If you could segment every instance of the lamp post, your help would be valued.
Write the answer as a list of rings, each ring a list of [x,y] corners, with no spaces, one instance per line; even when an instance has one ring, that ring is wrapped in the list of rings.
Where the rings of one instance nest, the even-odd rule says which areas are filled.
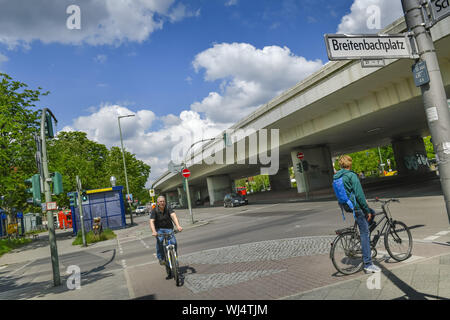
[[[110,181],[112,187],[115,187],[116,185],[116,178],[113,176],[111,176]]]
[[[133,117],[135,116],[133,113],[132,115],[120,116],[118,116],[118,122],[120,134],[121,143],[123,159],[124,169],[125,177],[127,192],[128,196],[130,194],[129,192],[129,188],[127,176],[126,164],[124,151],[122,135],[120,123],[120,119],[122,118],[129,117]],[[133,225],[133,218],[131,206],[131,203],[128,201],[130,209],[130,215],[131,225]]]

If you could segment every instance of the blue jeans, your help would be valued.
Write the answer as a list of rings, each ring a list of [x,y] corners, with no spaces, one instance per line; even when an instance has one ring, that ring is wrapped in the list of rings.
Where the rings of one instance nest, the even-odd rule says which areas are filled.
[[[165,259],[164,253],[163,242],[164,237],[162,236],[157,236],[156,239],[156,251],[157,257],[160,261]],[[171,229],[166,229],[162,228],[157,230],[158,235],[159,234],[168,234],[172,233],[172,235],[168,240],[168,244],[173,244],[175,247],[175,252],[177,249],[177,244],[175,236],[173,234],[173,230]]]
[[[358,225],[360,233],[360,238],[362,253],[363,257],[364,267],[370,266],[372,264],[371,251],[370,240],[370,236],[368,224],[366,217],[366,216],[363,211],[357,210],[359,211],[355,211],[356,217],[356,221]]]

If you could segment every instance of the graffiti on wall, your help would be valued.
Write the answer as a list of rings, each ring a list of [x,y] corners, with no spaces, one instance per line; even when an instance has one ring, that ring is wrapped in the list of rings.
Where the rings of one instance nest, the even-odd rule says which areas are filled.
[[[416,153],[415,155],[405,156],[404,158],[404,162],[407,169],[417,171],[420,167],[427,166],[425,167],[430,167],[430,165],[428,159],[425,154]]]

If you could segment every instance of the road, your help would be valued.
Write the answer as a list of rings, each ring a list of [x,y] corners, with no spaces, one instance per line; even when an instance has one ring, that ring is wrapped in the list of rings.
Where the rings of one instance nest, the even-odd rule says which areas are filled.
[[[51,288],[51,268],[49,260],[49,250],[44,238],[30,251],[25,248],[9,256],[0,257],[0,275],[2,279],[0,299],[202,299],[222,300],[231,299],[259,300],[264,299],[278,299],[360,276],[341,276],[334,270],[328,255],[335,230],[354,223],[350,214],[344,222],[334,199],[308,202],[257,204],[234,208],[195,208],[194,213],[196,224],[191,227],[188,210],[176,210],[185,230],[176,236],[179,244],[180,267],[184,278],[182,287],[176,287],[173,280],[165,278],[165,269],[157,263],[155,255],[155,240],[152,236],[148,224],[148,216],[135,217],[136,226],[117,231],[118,238],[84,248],[70,246],[70,235],[64,232],[57,235],[63,285],[57,288]],[[413,257],[402,263],[395,263],[385,257],[381,247],[378,262],[388,269],[394,269],[402,265],[448,252],[448,246],[431,242],[430,237],[449,231],[442,197],[438,195],[417,196],[410,194],[412,188],[405,188],[406,196],[402,198],[400,203],[391,206],[393,216],[410,226],[414,238]],[[64,272],[71,264],[81,268],[81,290],[68,290],[64,284],[70,279]],[[432,241],[440,241],[437,236]]]

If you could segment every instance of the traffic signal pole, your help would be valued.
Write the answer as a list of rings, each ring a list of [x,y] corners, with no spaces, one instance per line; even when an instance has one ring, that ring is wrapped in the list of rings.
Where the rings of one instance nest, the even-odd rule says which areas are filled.
[[[83,211],[82,198],[82,194],[81,196],[82,190],[82,185],[79,176],[76,176],[77,190],[77,198],[79,210],[80,216],[80,225],[82,234],[82,238],[83,246],[86,247],[87,247],[86,236],[85,238],[84,218]]]
[[[432,141],[438,162],[439,174],[449,222],[450,224],[450,124],[450,114],[445,91],[436,53],[433,41],[431,36],[431,32],[427,29],[422,12],[422,5],[424,3],[420,0],[402,0],[402,4],[406,22],[408,29],[412,31],[416,40],[418,48],[420,60],[425,61],[429,75],[430,82],[421,86],[422,96],[429,129],[431,133]]]
[[[41,136],[42,164],[44,177],[43,186],[44,186],[45,202],[48,203],[52,201],[51,194],[50,183],[52,180],[49,173],[48,166],[48,162],[46,145],[45,126],[47,112],[57,121],[53,114],[48,108],[44,108],[42,112],[41,121]],[[54,286],[58,286],[61,284],[59,268],[59,261],[57,247],[54,224],[53,211],[49,211],[46,207],[48,224],[49,236],[49,241],[51,254],[51,258],[53,274],[53,280]]]

